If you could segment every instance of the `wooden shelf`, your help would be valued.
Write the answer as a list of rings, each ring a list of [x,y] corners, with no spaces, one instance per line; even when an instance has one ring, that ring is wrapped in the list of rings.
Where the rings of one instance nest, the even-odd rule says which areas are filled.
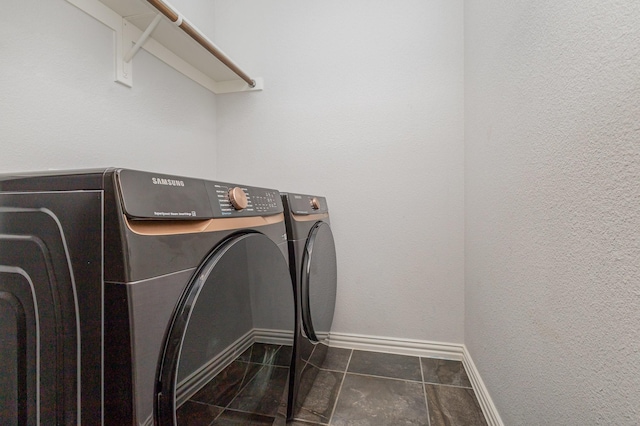
[[[138,50],[131,50],[136,44],[185,75],[215,93],[223,93],[258,90],[263,90],[263,81],[259,78],[252,79],[215,45],[176,10],[159,0],[66,0],[115,31],[116,37],[116,81],[131,87],[133,83],[132,60],[124,60]],[[152,5],[149,3],[160,3],[163,8],[163,12]],[[149,39],[142,36],[148,28],[150,30]],[[167,15],[171,16],[177,23],[169,19]],[[246,80],[254,83],[253,88]]]

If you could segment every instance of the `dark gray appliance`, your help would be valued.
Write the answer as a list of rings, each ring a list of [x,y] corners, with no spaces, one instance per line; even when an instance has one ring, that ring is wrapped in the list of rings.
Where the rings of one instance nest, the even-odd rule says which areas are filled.
[[[275,420],[283,407],[280,400],[286,393],[294,325],[294,298],[288,268],[285,224],[280,194],[275,190],[123,169],[98,170],[0,176],[0,371],[0,425],[47,424],[173,425],[190,416],[191,407],[207,405],[209,414],[223,419],[246,415]]]
[[[292,359],[287,410],[287,419],[294,419],[303,405],[305,399],[326,356],[329,336],[334,314],[337,285],[337,270],[335,244],[331,230],[326,197],[289,193],[282,193],[289,244],[289,264],[296,297],[296,319],[294,349],[294,355]]]

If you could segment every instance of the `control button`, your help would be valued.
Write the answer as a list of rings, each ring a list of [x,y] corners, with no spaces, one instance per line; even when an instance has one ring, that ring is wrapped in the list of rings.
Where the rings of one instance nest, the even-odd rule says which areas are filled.
[[[314,197],[310,200],[310,204],[313,210],[317,210],[320,208],[320,204],[319,200],[315,197]]]
[[[247,197],[244,191],[239,187],[234,187],[229,190],[228,194],[229,200],[233,207],[237,210],[241,210],[245,209],[248,205]]]

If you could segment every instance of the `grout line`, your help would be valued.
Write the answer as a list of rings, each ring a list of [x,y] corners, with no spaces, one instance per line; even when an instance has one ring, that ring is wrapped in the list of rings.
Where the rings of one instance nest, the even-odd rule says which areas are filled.
[[[193,404],[204,405],[210,407],[217,407],[223,409],[223,407],[217,405],[211,404],[205,402],[189,399],[186,401],[179,407],[177,408],[179,409],[183,406],[188,402]]]
[[[421,359],[420,361],[420,365],[422,380],[423,393],[425,400],[425,404],[427,412],[427,422],[428,426],[431,426],[430,421],[430,416],[428,400],[426,390],[426,385],[424,379],[424,370]]]
[[[333,372],[344,373],[346,372],[346,370],[342,370],[330,368],[324,368],[319,366],[314,363],[308,362],[308,364],[309,364],[320,370],[325,371]]]
[[[231,411],[233,412],[247,414],[272,418],[275,420],[276,416],[255,412],[247,411],[239,409],[231,408],[226,408],[222,411]],[[217,418],[223,413],[220,413],[216,418],[217,421]]]
[[[456,388],[467,389],[472,389],[473,391],[473,387],[471,386],[466,386],[451,384],[441,383],[425,381],[424,383],[426,384],[439,386],[443,386]]]
[[[301,379],[303,377],[305,372],[308,368],[313,368],[311,367],[318,368],[311,364],[310,362],[306,361],[302,358],[301,359],[302,363],[304,364],[302,367],[300,375]],[[293,401],[294,406],[294,411],[293,420],[296,421],[306,421],[305,419],[301,419],[296,416],[299,412],[299,411],[295,409],[295,405],[297,401]],[[311,386],[312,390],[315,385],[315,379]],[[304,404],[303,402],[303,406],[300,407],[300,411],[304,409]]]
[[[316,349],[318,346],[318,344],[313,345],[313,348],[308,358],[306,361],[306,362],[310,363],[311,358],[312,359],[314,352],[315,354]],[[303,359],[302,356],[301,358]]]
[[[396,377],[383,376],[371,374],[355,372],[351,371],[347,371],[346,373],[354,375],[370,377],[377,378],[392,380],[407,382],[412,383],[424,383],[423,380],[418,380],[408,379]]]
[[[352,349],[348,359],[347,363],[339,389],[334,404],[331,414],[329,417],[329,425],[331,425],[335,412],[339,399],[346,376],[349,366],[353,353],[353,349]]]
[[[349,359],[346,364],[344,370],[342,370],[334,368],[328,368],[317,364],[317,363],[310,361],[312,360],[312,356],[310,356],[308,361],[307,362],[312,365],[321,370],[327,371],[338,372],[346,372],[348,367]],[[350,357],[353,350],[348,348],[349,353],[350,351],[349,357]],[[329,346],[328,346],[325,345],[329,351],[333,348]],[[341,348],[335,348],[338,349],[342,350],[346,350],[348,349]],[[313,351],[312,354],[313,356]]]
[[[350,353],[346,364],[344,373],[345,373],[346,376],[346,372],[347,373],[349,369],[350,363],[351,362],[354,351],[352,348],[350,351]]]

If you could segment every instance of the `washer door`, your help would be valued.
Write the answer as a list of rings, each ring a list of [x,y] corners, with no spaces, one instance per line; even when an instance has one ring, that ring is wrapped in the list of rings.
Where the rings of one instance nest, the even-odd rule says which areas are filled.
[[[259,233],[245,233],[230,237],[215,248],[196,271],[178,303],[168,332],[157,376],[155,409],[156,423],[162,425],[186,424],[195,418],[206,425],[217,418],[221,421],[241,421],[249,413],[262,419],[275,418],[286,387],[289,367],[291,360],[294,320],[294,300],[287,262],[279,247],[270,239]]]
[[[319,342],[326,339],[330,331],[335,309],[337,274],[335,245],[330,227],[327,223],[319,221],[312,228],[307,239],[303,255],[301,277],[301,306],[303,330],[307,337],[312,341]]]

